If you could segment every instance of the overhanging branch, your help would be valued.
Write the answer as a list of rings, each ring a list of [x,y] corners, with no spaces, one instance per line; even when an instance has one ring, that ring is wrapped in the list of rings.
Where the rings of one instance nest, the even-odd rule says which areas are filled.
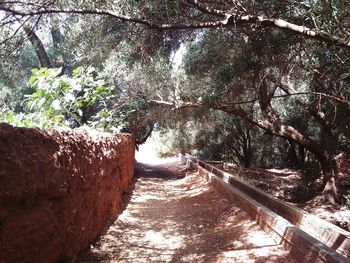
[[[203,106],[203,104],[196,102],[185,102],[181,101],[177,102],[171,102],[160,100],[149,100],[148,102],[152,104],[161,105],[170,107],[174,109],[191,108],[193,108]]]
[[[5,11],[17,16],[25,17],[30,16],[36,16],[46,14],[53,14],[66,13],[86,15],[99,15],[112,17],[121,21],[140,24],[152,29],[164,30],[187,29],[219,28],[235,28],[250,25],[256,25],[264,27],[271,27],[291,32],[305,37],[314,39],[334,45],[338,46],[346,50],[350,51],[350,42],[340,37],[321,30],[313,29],[300,25],[295,24],[281,19],[255,15],[245,15],[217,14],[223,18],[213,21],[189,23],[191,22],[175,23],[154,23],[148,20],[116,13],[112,11],[96,9],[91,10],[79,9],[57,9],[49,8],[30,11],[24,11],[9,7],[8,5],[0,4],[0,11]]]
[[[295,96],[316,95],[322,96],[329,99],[334,101],[334,102],[338,103],[350,111],[350,101],[329,94],[317,92],[299,92],[297,93],[293,93],[282,95],[278,95],[271,97],[271,99],[275,99],[291,97]],[[186,102],[182,101],[178,102],[172,102],[161,100],[149,100],[148,102],[152,104],[155,104],[167,106],[171,107],[175,109],[184,108],[205,106],[209,106],[207,104],[198,102]],[[257,98],[253,98],[253,99],[238,101],[230,103],[222,103],[222,105],[229,106],[239,105],[250,104],[254,103],[259,100]]]

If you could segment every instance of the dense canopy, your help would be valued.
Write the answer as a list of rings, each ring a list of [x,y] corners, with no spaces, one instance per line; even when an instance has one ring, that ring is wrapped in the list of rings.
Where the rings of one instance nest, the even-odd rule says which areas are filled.
[[[313,167],[315,175],[309,185],[309,197],[323,193],[339,202],[342,196],[338,188],[336,158],[349,152],[350,126],[350,5],[347,0],[265,1],[226,0],[212,1],[196,0],[136,1],[132,0],[98,1],[33,0],[15,1],[0,0],[0,7],[0,115],[0,120],[17,125],[46,127],[55,126],[87,126],[111,132],[126,131],[135,134],[137,143],[144,143],[154,129],[170,142],[168,151],[190,152],[207,159],[218,159],[232,162],[239,166],[285,167],[302,168]]]

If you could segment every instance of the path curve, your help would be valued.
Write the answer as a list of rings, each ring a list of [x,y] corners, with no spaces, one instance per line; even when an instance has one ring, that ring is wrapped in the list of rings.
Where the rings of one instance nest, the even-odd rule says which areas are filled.
[[[177,162],[160,165],[154,165],[138,164],[138,172],[130,186],[128,193],[124,196],[123,211],[105,234],[82,255],[79,261],[84,263],[101,262],[218,262],[294,262],[282,246],[275,243],[245,212],[231,204],[194,172]]]

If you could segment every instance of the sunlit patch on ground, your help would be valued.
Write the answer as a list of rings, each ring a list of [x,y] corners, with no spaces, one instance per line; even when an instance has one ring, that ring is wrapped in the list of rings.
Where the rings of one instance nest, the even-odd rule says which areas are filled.
[[[183,241],[183,237],[179,236],[181,235],[175,236],[169,236],[166,231],[162,231],[158,232],[151,230],[150,230],[145,233],[145,240],[157,247],[161,247],[165,249],[169,248],[176,249],[180,249],[182,245]]]
[[[129,197],[124,204],[126,208],[107,232],[86,254],[82,256],[81,262],[293,262],[286,251],[272,240],[245,212],[238,208],[233,206],[195,173],[187,170],[177,162],[164,165],[149,165],[143,164],[130,189]]]

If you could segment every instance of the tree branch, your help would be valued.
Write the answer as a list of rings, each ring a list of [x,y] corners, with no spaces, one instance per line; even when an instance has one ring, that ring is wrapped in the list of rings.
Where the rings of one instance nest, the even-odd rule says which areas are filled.
[[[214,15],[223,18],[225,18],[226,15],[224,11],[209,7],[201,3],[197,0],[187,0],[186,3],[190,5],[204,13],[211,14],[209,15]]]
[[[175,102],[171,102],[160,100],[149,100],[148,102],[152,104],[154,104],[168,106],[172,107],[174,109],[191,108],[193,108],[202,106],[204,105],[197,102],[185,102],[181,101],[176,103]]]
[[[31,28],[25,25],[23,28],[26,35],[33,46],[36,53],[40,62],[41,67],[50,68],[51,66],[50,60],[42,42],[35,32],[34,33],[34,28]]]
[[[283,95],[279,95],[271,97],[271,99],[285,98],[290,97],[296,96],[313,95],[318,95],[332,100],[340,104],[350,111],[350,101],[334,96],[329,94],[317,92],[300,92],[296,93],[292,93]],[[152,103],[166,106],[170,106],[174,108],[195,107],[204,106],[205,106],[205,104],[197,102],[179,102],[177,107],[176,106],[175,102],[170,102],[162,100],[149,100],[149,103]],[[223,104],[221,105],[228,106],[250,104],[254,103],[258,101],[258,97],[253,99],[240,101],[229,103]]]
[[[0,11],[10,12],[14,15],[25,17],[26,16],[36,16],[46,14],[53,14],[66,13],[86,15],[96,15],[109,16],[122,21],[140,24],[152,29],[164,30],[187,29],[218,28],[218,27],[225,28],[235,28],[250,25],[258,25],[264,27],[271,27],[291,32],[309,38],[314,39],[334,45],[338,46],[350,52],[350,42],[338,36],[330,34],[330,33],[316,29],[312,29],[304,26],[295,24],[281,19],[255,15],[233,15],[226,13],[223,19],[214,21],[191,23],[187,22],[181,23],[156,23],[143,19],[126,15],[119,14],[111,11],[96,9],[91,10],[79,9],[56,9],[50,8],[28,11],[17,10],[9,7],[3,4],[0,4]]]
[[[216,105],[203,104],[195,102],[185,102],[177,107],[175,103],[163,101],[151,100],[150,103],[154,103],[167,106],[173,107],[173,109],[180,109],[190,107],[194,108],[199,107],[207,107],[215,110],[219,110],[236,116],[276,136],[292,140],[301,145],[315,154],[320,161],[324,163],[330,160],[331,156],[326,149],[325,149],[317,142],[306,136],[302,134],[296,129],[293,127],[283,123],[273,123],[269,120],[265,119],[260,119],[248,114],[238,105],[231,104],[221,105],[216,104]]]
[[[299,144],[303,145],[304,147],[314,153],[315,155],[321,163],[326,163],[333,158],[331,156],[328,152],[322,145],[307,136],[301,134],[298,130],[291,126],[281,123],[272,123],[268,120],[260,119],[246,113],[242,108],[238,106],[231,107],[219,105],[214,108],[241,118],[250,123],[276,136],[292,140]]]

